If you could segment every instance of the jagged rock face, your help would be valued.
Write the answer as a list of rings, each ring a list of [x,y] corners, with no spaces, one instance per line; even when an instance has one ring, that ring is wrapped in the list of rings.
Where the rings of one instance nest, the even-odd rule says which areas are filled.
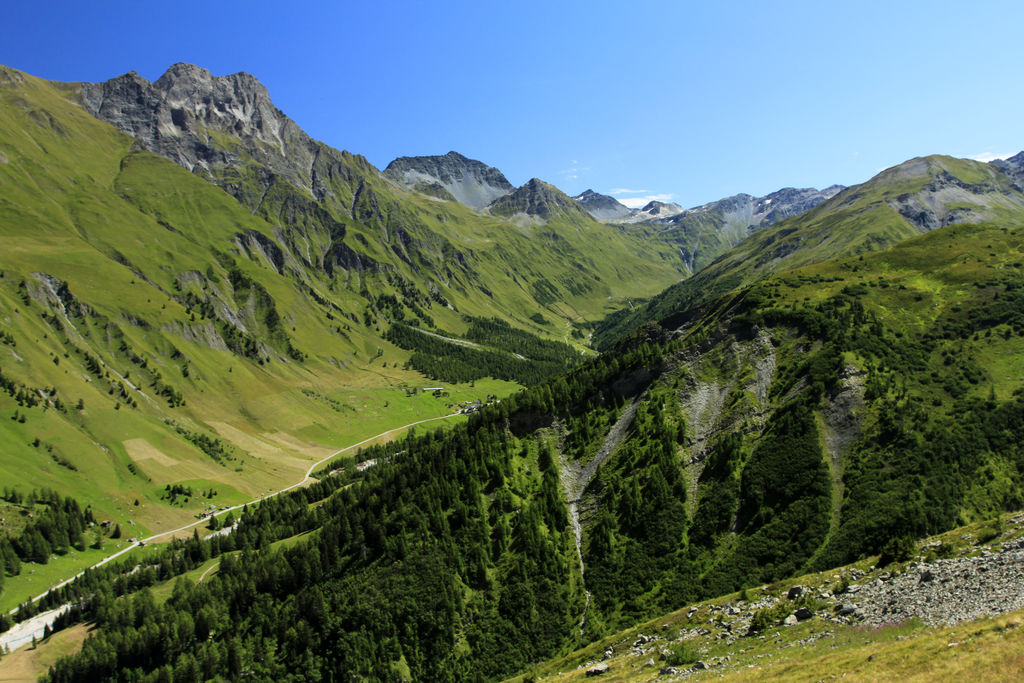
[[[408,188],[445,198],[439,188],[456,200],[465,205],[480,210],[500,197],[511,193],[515,188],[498,169],[452,151],[442,156],[400,157],[391,162],[384,171],[384,175]]]
[[[1016,155],[1005,159],[996,160],[990,163],[1011,177],[1020,185],[1024,185],[1024,152],[1021,152]]]
[[[738,244],[752,233],[772,225],[784,219],[809,211],[842,190],[842,186],[834,185],[824,190],[785,188],[763,197],[755,197],[742,193],[690,209],[674,211],[679,205],[671,204],[651,207],[657,214],[640,214],[630,222],[636,222],[641,215],[645,218],[642,222],[658,226],[661,236],[675,242],[689,265],[691,272],[696,272],[717,255]]]
[[[142,147],[212,181],[254,212],[278,227],[277,237],[290,256],[264,254],[275,268],[296,266],[301,263],[330,272],[337,268],[378,268],[379,264],[354,252],[344,241],[346,228],[327,208],[377,227],[381,222],[373,189],[367,184],[380,173],[362,157],[333,149],[309,137],[298,125],[274,106],[265,87],[254,76],[244,73],[218,77],[195,65],[177,63],[152,84],[134,71],[102,83],[79,85],[83,108],[135,138]],[[246,239],[239,243],[251,252]]]
[[[512,193],[499,198],[488,206],[492,214],[506,216],[521,214],[547,219],[559,213],[571,217],[590,217],[587,213],[574,201],[554,186],[534,178]]]
[[[572,198],[577,202],[596,219],[600,221],[611,222],[627,219],[637,212],[624,205],[611,196],[601,194],[589,189],[581,194]]]
[[[274,106],[265,87],[247,72],[218,77],[197,66],[181,63],[172,66],[157,81],[150,83],[134,71],[102,83],[81,85],[81,99],[87,110],[137,139],[146,149],[172,160],[192,172],[209,172],[212,166],[238,164],[238,155],[213,140],[218,133],[241,139],[247,154],[296,186],[312,191],[312,166],[321,146],[301,130],[298,125]]]
[[[821,190],[813,188],[784,188],[768,195],[754,200],[753,214],[750,225],[756,228],[769,226],[786,218],[803,213],[810,210],[839,193],[845,187],[840,185],[833,185]]]
[[[1004,166],[979,164],[975,168],[981,175],[965,176],[970,182],[961,179],[955,160],[937,156],[911,160],[883,172],[861,187],[866,187],[879,182],[911,182],[919,179],[923,183],[917,189],[887,198],[886,203],[900,214],[908,223],[919,231],[924,232],[948,225],[979,223],[993,219],[999,209],[1019,210],[1021,206],[1020,185],[1014,185],[1013,162]],[[860,195],[856,193],[847,201],[855,201]]]
[[[669,217],[672,224],[682,224],[695,217],[717,215],[724,227],[748,233],[810,210],[839,193],[845,187],[838,185],[833,185],[823,190],[812,188],[784,188],[763,197],[755,197],[743,193],[687,210],[676,216]]]
[[[648,203],[640,209],[641,214],[646,214],[645,221],[648,218],[660,218],[664,219],[683,212],[685,210],[680,205],[673,203],[668,203],[654,200]]]

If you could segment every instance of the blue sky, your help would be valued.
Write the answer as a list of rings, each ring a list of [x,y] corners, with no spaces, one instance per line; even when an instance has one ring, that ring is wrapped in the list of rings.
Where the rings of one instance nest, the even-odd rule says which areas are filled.
[[[152,81],[178,60],[196,63],[219,75],[246,70],[266,84],[276,105],[318,140],[365,156],[381,169],[395,156],[459,152],[500,168],[514,185],[539,176],[573,195],[589,188],[635,202],[654,196],[692,206],[740,192],[762,195],[785,186],[851,185],[907,158],[935,153],[988,158],[1024,150],[1021,28],[1024,24],[1024,2],[643,2],[418,2],[389,0],[354,2],[56,2],[7,3],[0,32],[0,62],[50,80],[100,81],[134,69]]]

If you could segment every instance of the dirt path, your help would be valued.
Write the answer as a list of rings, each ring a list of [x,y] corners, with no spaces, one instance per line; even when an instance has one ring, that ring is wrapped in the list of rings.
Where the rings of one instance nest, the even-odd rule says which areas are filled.
[[[582,555],[582,531],[579,518],[579,504],[584,492],[599,468],[618,447],[624,439],[626,432],[633,421],[640,400],[639,396],[625,409],[610,429],[601,447],[591,460],[581,467],[578,463],[567,462],[562,454],[559,454],[561,482],[568,506],[570,520],[573,530],[581,577],[585,576],[585,567]],[[591,596],[590,592],[584,588],[586,601],[579,625],[581,636],[585,625],[585,619]]]
[[[445,336],[418,328],[411,328],[425,335],[430,336],[438,339],[459,345],[474,348],[481,348],[480,344],[466,340]]]
[[[197,579],[196,583],[199,584],[214,570],[219,568],[221,562],[217,562],[204,571],[202,575]]]

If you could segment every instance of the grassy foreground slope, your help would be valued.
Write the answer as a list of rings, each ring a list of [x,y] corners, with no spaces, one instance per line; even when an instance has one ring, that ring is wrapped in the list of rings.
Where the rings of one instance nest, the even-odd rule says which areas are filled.
[[[967,601],[987,598],[978,592],[981,585],[970,580],[951,582],[946,575],[952,565],[983,567],[1020,544],[1024,517],[1005,515],[923,540],[910,546],[902,559],[882,565],[877,555],[845,566],[699,602],[602,639],[572,653],[533,666],[515,681],[573,681],[593,678],[587,671],[608,668],[597,680],[642,681],[689,679],[819,681],[834,677],[849,680],[948,680],[958,677],[990,681],[1019,680],[1024,664],[1020,649],[1023,637],[1024,611],[1006,603],[953,619],[908,617],[898,609],[920,599],[913,587],[914,579],[930,571],[943,586],[936,588],[919,581],[920,592],[929,592],[936,614],[957,601],[956,593],[973,595]],[[886,606],[862,587],[882,585],[899,594],[891,617],[877,617]],[[1013,591],[1018,579],[1006,581],[1007,590]]]

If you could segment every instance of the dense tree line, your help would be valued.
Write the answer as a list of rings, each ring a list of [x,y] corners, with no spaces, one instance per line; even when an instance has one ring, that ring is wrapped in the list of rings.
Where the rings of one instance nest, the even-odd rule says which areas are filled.
[[[488,377],[513,381],[526,386],[534,386],[574,365],[577,359],[576,353],[553,360],[536,360],[526,357],[517,357],[514,352],[471,347],[449,341],[427,334],[405,324],[393,323],[384,337],[401,348],[414,351],[407,365],[433,379],[454,383],[460,383]],[[537,345],[542,355],[553,356],[552,352],[541,345]],[[503,343],[511,344],[516,335],[509,335]]]
[[[816,306],[764,307],[764,301],[755,296],[748,304],[747,322],[756,321],[780,326],[793,325],[809,338],[825,342],[820,351],[782,372],[772,391],[784,395],[801,376],[809,377],[818,396],[835,384],[842,369],[841,352],[852,352],[864,359],[870,372],[864,397],[874,403],[878,419],[852,449],[844,474],[844,498],[839,526],[809,568],[823,569],[879,552],[890,539],[903,536],[918,537],[948,529],[963,521],[962,511],[973,509],[990,514],[1024,504],[1018,492],[1024,477],[1024,452],[1018,445],[1024,437],[1024,426],[1013,420],[1024,408],[1020,398],[1002,402],[968,397],[969,388],[987,380],[984,372],[960,340],[985,335],[1004,325],[1011,331],[1020,320],[1018,275],[976,285],[973,304],[966,312],[958,305],[945,310],[931,326],[915,336],[889,329],[859,301],[869,291],[865,285],[852,285]],[[976,488],[981,482],[989,483],[980,495]],[[995,472],[1008,479],[997,483]],[[948,397],[935,396],[936,388]],[[932,369],[941,364],[942,372]]]
[[[361,457],[378,460],[377,467],[327,477],[312,487],[267,500],[244,514],[235,533],[205,541],[176,541],[156,565],[130,570],[123,566],[93,571],[52,598],[81,605],[65,621],[93,617],[101,627],[77,656],[59,662],[50,680],[150,680],[228,677],[286,678],[297,671],[324,678],[352,674],[381,679],[455,680],[504,676],[575,641],[575,625],[583,608],[582,587],[552,444],[527,426],[578,417],[594,406],[621,403],[609,380],[657,364],[657,355],[644,345],[617,359],[601,359],[542,387],[516,395],[473,416],[469,423],[447,432],[431,432],[367,450]],[[222,556],[219,572],[200,586],[181,585],[162,607],[138,590],[217,555]],[[291,549],[271,551],[271,542],[314,530]]]
[[[562,342],[543,339],[527,331],[512,327],[509,323],[498,318],[485,318],[469,317],[470,326],[465,334],[465,338],[494,348],[518,354],[535,361],[545,361],[559,363],[566,367],[572,366],[579,361],[580,355],[574,348]]]
[[[60,495],[54,491],[46,489],[23,494],[15,489],[5,489],[2,496],[3,500],[19,508],[26,520],[25,526],[15,535],[5,534],[0,539],[0,574],[11,576],[21,573],[21,563],[47,564],[53,554],[65,554],[72,548],[82,551],[86,548],[84,533],[95,521],[89,508],[83,510],[73,498]]]
[[[236,533],[225,537],[243,552],[223,557],[216,579],[195,587],[181,583],[165,606],[156,606],[144,591],[125,601],[113,598],[114,591],[103,585],[90,597],[85,615],[96,619],[101,634],[87,642],[81,654],[54,667],[50,680],[159,680],[163,676],[231,677],[286,678],[291,671],[318,672],[322,678],[345,674],[398,679],[411,672],[417,679],[461,680],[470,670],[490,676],[514,670],[520,663],[546,656],[562,645],[581,606],[571,540],[551,458],[534,440],[518,441],[500,429],[484,428],[445,435],[433,433],[405,441],[401,458],[379,448],[367,454],[381,461],[357,487],[345,487],[313,508],[299,496],[282,496],[246,514]],[[282,552],[253,552],[280,536],[307,528],[318,528],[306,543]],[[196,540],[183,546],[182,561],[199,562],[222,550]],[[545,471],[539,478],[517,467],[540,461]],[[466,640],[469,651],[456,649],[457,636]],[[546,497],[529,495],[531,489],[549,491]],[[291,517],[288,529],[278,528]]]

